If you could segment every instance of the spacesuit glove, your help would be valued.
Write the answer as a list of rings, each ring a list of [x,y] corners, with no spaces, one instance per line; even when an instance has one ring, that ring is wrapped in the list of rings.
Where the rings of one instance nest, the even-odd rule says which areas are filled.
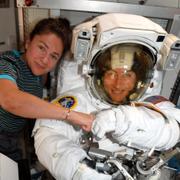
[[[116,126],[116,121],[115,112],[111,109],[107,109],[109,110],[105,110],[98,112],[100,113],[97,113],[94,121],[93,122],[91,130],[92,132],[97,138],[102,139],[105,135],[107,133],[115,130]]]
[[[90,168],[85,164],[81,163],[83,164],[80,163],[78,168],[73,177],[73,180],[97,180],[95,179],[100,180],[111,180],[112,178],[112,176],[105,174],[99,173],[95,170],[91,168]]]

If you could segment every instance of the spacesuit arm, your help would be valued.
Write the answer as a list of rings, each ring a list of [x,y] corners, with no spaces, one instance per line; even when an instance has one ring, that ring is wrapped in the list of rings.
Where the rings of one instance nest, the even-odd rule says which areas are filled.
[[[175,106],[174,104],[169,101],[163,101],[158,103],[157,102],[156,106],[163,111],[166,115],[175,119],[176,119],[176,120],[180,125],[180,109]]]
[[[173,118],[168,121],[166,121],[163,116],[159,113],[153,110],[149,109],[145,107],[140,107],[124,106],[126,105],[115,108],[111,109],[113,110],[108,110],[101,112],[97,115],[95,120],[93,123],[92,132],[98,137],[100,133],[100,139],[106,132],[112,132],[112,136],[118,143],[123,144],[144,150],[153,148],[157,150],[163,150],[168,149],[174,146],[177,142],[179,138],[179,127],[177,123]]]
[[[86,158],[88,158],[86,152],[81,148],[79,144],[74,141],[74,139],[73,135],[77,136],[76,135],[72,130],[71,135],[66,136],[60,133],[54,129],[46,127],[41,127],[35,134],[35,147],[36,153],[40,162],[41,162],[44,167],[46,167],[56,180],[92,180],[96,179],[103,180],[111,180],[111,176],[100,173],[84,164],[83,161]],[[71,139],[67,136],[72,136],[72,138]],[[68,132],[67,128],[65,128],[67,131]]]
[[[67,180],[71,179],[78,168],[79,164],[80,161],[84,159],[87,155],[86,153],[75,140],[77,136],[76,132],[71,130],[71,134],[70,135],[70,130],[68,130],[67,126],[64,126],[63,129],[54,129],[47,127],[42,127],[36,132],[34,136],[35,140],[35,147],[36,153],[40,162],[41,162],[43,166],[47,168],[53,176],[55,178],[58,180]],[[67,131],[67,134],[65,135],[64,131]],[[72,136],[72,138],[69,137]]]

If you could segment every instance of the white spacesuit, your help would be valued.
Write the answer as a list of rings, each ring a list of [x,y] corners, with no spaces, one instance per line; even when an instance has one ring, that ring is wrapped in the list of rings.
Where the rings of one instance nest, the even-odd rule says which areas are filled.
[[[35,149],[39,160],[50,172],[56,180],[88,180],[128,179],[153,177],[154,176],[158,177],[157,172],[163,163],[159,159],[148,168],[143,168],[142,165],[155,152],[164,151],[170,149],[176,145],[180,137],[180,133],[178,121],[180,121],[180,111],[171,103],[164,98],[159,96],[162,84],[162,70],[160,66],[165,59],[167,59],[168,53],[161,53],[162,48],[168,50],[164,47],[168,34],[159,26],[147,19],[139,16],[119,14],[107,14],[98,17],[89,22],[83,23],[76,27],[74,31],[73,37],[72,51],[77,61],[64,61],[61,67],[60,76],[61,83],[58,92],[58,97],[51,102],[58,106],[62,106],[78,111],[95,114],[95,119],[92,126],[92,134],[85,132],[81,129],[66,122],[53,119],[43,120],[37,120],[33,131],[35,142]],[[135,168],[128,168],[129,164],[136,166]]]

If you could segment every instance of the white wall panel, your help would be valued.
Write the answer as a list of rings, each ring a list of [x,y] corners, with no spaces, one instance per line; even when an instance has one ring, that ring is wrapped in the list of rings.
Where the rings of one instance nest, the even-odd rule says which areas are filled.
[[[23,12],[25,13],[23,13],[24,17],[24,33],[25,39],[26,39],[36,23],[40,20],[40,19],[49,17],[49,10],[47,9],[42,9],[38,8],[40,9],[29,8],[25,8]]]

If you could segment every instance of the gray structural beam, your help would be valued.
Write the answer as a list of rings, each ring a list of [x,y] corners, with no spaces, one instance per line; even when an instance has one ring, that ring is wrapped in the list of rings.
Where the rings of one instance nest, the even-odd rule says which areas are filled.
[[[78,0],[36,0],[34,4],[32,6],[28,6],[28,8],[36,8],[57,9],[65,10],[78,11],[93,12],[104,13],[127,13],[141,15],[143,16],[169,19],[173,19],[175,14],[180,14],[180,8],[165,7],[151,6],[143,5],[129,4],[113,2],[102,1],[98,1]],[[17,7],[26,7],[23,0],[17,0]]]

